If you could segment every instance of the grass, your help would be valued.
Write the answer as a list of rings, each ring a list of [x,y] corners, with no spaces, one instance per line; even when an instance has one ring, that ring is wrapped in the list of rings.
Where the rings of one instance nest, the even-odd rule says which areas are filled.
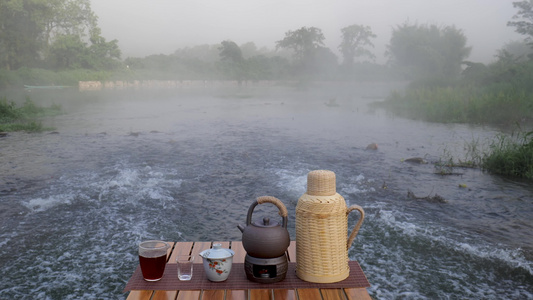
[[[397,115],[408,118],[422,120],[430,122],[453,123],[498,124],[511,124],[530,119],[533,115],[532,95],[523,91],[516,90],[512,88],[498,91],[489,90],[470,85],[444,87],[434,86],[426,87],[420,86],[407,88],[404,93],[394,92],[383,102],[375,104]]]
[[[510,135],[500,134],[484,145],[477,139],[465,143],[465,155],[463,159],[456,159],[446,148],[440,160],[435,163],[436,174],[443,175],[461,175],[458,173],[454,172],[454,168],[479,168],[490,173],[512,178],[521,178],[533,180],[533,131],[527,132],[519,130],[518,132]]]
[[[512,177],[516,177],[529,179],[533,179],[533,131],[528,132],[521,132],[517,134],[507,135],[500,135],[490,145],[490,152],[483,156],[481,165],[483,169],[487,170],[492,173]]]
[[[26,85],[74,86],[78,87],[78,81],[91,81],[96,80],[100,81],[112,79],[113,73],[109,71],[100,71],[83,69],[67,70],[56,71],[34,68],[28,68],[24,67],[17,70],[11,71],[0,69],[0,90],[14,88],[22,88]]]
[[[28,96],[25,102],[21,107],[17,107],[14,102],[9,102],[5,97],[0,99],[0,132],[24,131],[31,132],[39,132],[47,130],[53,130],[53,128],[49,128],[43,127],[41,123],[38,119],[42,117],[61,114],[61,106],[57,105],[53,105],[48,108],[36,106]]]

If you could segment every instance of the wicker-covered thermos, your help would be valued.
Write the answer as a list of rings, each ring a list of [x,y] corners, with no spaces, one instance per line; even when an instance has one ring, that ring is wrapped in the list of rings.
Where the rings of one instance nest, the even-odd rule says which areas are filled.
[[[318,283],[330,283],[345,280],[349,275],[348,250],[356,236],[364,219],[364,211],[359,205],[353,205],[348,208],[344,198],[336,192],[336,178],[334,172],[326,170],[316,170],[308,173],[307,182],[307,192],[299,198],[296,208],[296,273],[299,278],[306,281]],[[348,238],[348,214],[354,210],[360,211],[360,218]]]

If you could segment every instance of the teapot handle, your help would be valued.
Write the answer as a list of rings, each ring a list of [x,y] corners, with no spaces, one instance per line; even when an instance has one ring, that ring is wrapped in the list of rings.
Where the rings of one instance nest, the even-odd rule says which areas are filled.
[[[247,219],[246,224],[249,225],[251,224],[252,214],[255,207],[259,204],[269,203],[273,204],[278,207],[279,211],[279,214],[283,219],[282,227],[287,228],[287,220],[288,212],[285,206],[278,198],[271,196],[260,196],[262,197],[258,197],[250,207],[248,211]]]
[[[357,205],[351,205],[347,210],[347,216],[351,211],[355,210],[359,211],[360,215],[360,217],[356,225],[352,231],[348,239],[347,244],[347,249],[349,249],[353,242],[363,222],[365,215],[364,211],[362,207]]]

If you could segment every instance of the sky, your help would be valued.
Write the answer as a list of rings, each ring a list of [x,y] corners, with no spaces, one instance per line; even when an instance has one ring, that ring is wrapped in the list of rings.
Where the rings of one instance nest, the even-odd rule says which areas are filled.
[[[338,54],[337,48],[341,41],[341,28],[355,24],[369,26],[376,35],[374,52],[380,64],[386,60],[384,53],[391,37],[392,29],[404,23],[449,26],[453,25],[464,32],[467,38],[467,45],[473,48],[468,60],[480,62],[492,62],[497,49],[510,41],[523,40],[524,36],[515,33],[513,28],[506,25],[518,11],[512,5],[513,0],[307,0],[90,0],[93,12],[97,15],[102,34],[108,40],[118,39],[124,57],[142,57],[153,54],[170,54],[180,48],[207,44],[213,45],[229,39],[240,45],[249,42],[254,42],[258,48],[264,47],[275,49],[275,42],[284,38],[287,31],[296,30],[302,27],[317,27],[323,31],[326,46]]]

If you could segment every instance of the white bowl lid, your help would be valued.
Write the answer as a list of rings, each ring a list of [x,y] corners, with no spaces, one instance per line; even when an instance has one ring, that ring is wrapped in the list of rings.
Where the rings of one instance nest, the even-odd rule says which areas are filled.
[[[212,259],[222,259],[231,257],[235,254],[233,250],[227,249],[222,248],[220,243],[215,243],[211,249],[207,249],[199,253],[199,255],[205,258]]]

